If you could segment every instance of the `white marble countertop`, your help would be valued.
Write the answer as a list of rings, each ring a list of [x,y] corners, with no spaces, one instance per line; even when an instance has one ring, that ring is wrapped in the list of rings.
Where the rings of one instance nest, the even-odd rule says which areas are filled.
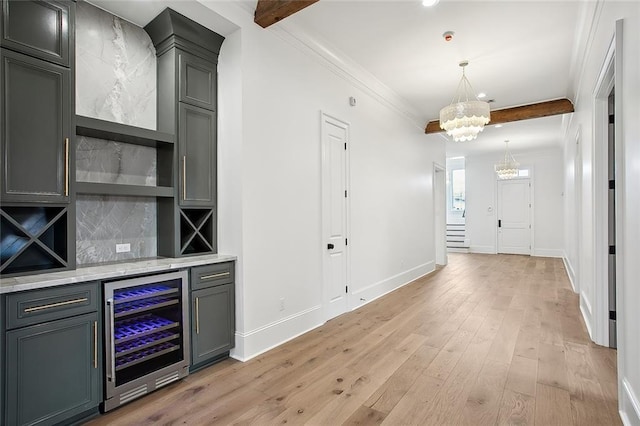
[[[99,280],[131,275],[144,274],[178,269],[201,265],[225,262],[236,260],[237,256],[220,254],[204,255],[181,258],[160,258],[92,266],[80,267],[74,270],[16,277],[8,278],[0,278],[0,294],[57,286],[61,285]]]

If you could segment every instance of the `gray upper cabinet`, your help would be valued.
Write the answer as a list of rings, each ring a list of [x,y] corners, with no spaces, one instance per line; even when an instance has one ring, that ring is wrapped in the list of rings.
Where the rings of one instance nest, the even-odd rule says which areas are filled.
[[[73,54],[74,33],[72,25],[74,21],[75,5],[72,1],[48,1],[16,0],[6,0],[2,2],[3,14],[1,23],[2,27],[1,45],[6,48],[22,52],[69,68]]]
[[[215,202],[215,180],[216,146],[214,141],[216,134],[216,112],[181,103],[179,107],[180,121],[178,144],[180,171],[180,206],[212,206]]]
[[[179,87],[180,93],[179,101],[214,111],[216,110],[217,90],[217,81],[216,64],[187,53],[182,51],[178,51],[179,69]]]
[[[1,57],[2,140],[2,185],[1,194],[3,202],[46,202],[69,203],[69,190],[72,148],[70,140],[72,136],[71,117],[71,75],[69,69],[2,48]]]

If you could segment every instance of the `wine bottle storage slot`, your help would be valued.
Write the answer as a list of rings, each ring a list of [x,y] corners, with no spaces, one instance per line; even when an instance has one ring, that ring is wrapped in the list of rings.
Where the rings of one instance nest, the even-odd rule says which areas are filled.
[[[174,298],[158,297],[160,298],[155,298],[123,303],[115,305],[115,318],[120,318],[131,315],[145,312],[163,307],[170,306],[179,303],[179,300]]]
[[[125,342],[152,334],[155,332],[166,330],[180,326],[179,322],[175,322],[168,319],[152,315],[136,318],[128,320],[116,322],[114,335],[115,337],[115,344],[118,345]]]
[[[162,331],[160,332],[134,339],[121,344],[116,345],[115,349],[116,353],[116,358],[119,358],[137,351],[139,351],[155,345],[179,338],[179,333],[171,331]]]
[[[181,347],[177,345],[166,342],[165,343],[157,344],[146,349],[116,359],[116,372],[150,360],[155,358],[177,350]]]
[[[4,275],[17,274],[29,271],[44,271],[64,268],[68,267],[66,235],[67,231],[67,209],[63,207],[11,207],[7,206],[0,209],[0,272]]]

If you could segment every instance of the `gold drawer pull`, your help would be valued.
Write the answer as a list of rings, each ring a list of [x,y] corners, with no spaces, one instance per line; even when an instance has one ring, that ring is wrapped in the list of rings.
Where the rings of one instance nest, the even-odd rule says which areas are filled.
[[[70,300],[46,305],[36,306],[24,309],[24,313],[29,313],[43,310],[57,307],[80,303],[85,302],[89,299],[85,298],[80,298],[78,299]]]
[[[67,197],[69,196],[69,138],[65,138],[65,142],[64,146],[65,152],[64,177],[65,181],[64,182],[64,196]]]
[[[183,179],[182,198],[184,202],[186,199],[186,190],[187,186],[186,181],[187,176],[186,165],[186,156],[183,156],[182,160],[183,166]]]
[[[217,278],[225,277],[230,275],[230,272],[223,272],[221,273],[213,274],[199,277],[202,280],[206,280],[210,279]]]
[[[196,314],[195,312],[196,320],[196,334],[199,334],[200,329],[199,314],[199,297],[196,297],[195,300],[195,308]]]
[[[93,361],[94,369],[98,369],[98,328],[97,321],[94,321],[93,327],[94,335],[94,357]]]

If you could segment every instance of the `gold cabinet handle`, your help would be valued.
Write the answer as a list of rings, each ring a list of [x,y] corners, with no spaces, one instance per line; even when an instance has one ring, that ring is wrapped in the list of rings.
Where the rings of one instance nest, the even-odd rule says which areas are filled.
[[[64,196],[68,198],[69,192],[69,138],[65,138],[65,167],[64,172],[65,176],[64,191]]]
[[[183,156],[182,162],[183,164],[183,168],[182,166],[183,172],[183,182],[182,195],[183,201],[186,200],[186,156]]]
[[[94,329],[94,360],[93,358],[94,369],[98,369],[98,326],[97,321],[94,321],[93,327]]]
[[[69,305],[84,302],[88,300],[87,298],[80,298],[78,299],[70,300],[51,304],[36,306],[24,309],[24,313],[29,313],[43,310],[57,307]]]
[[[206,280],[216,278],[225,277],[230,275],[230,272],[221,272],[223,273],[219,273],[203,276],[200,277],[200,280]]]
[[[199,334],[199,297],[196,297],[195,300],[195,308],[196,314],[195,312],[196,320],[196,334]]]

